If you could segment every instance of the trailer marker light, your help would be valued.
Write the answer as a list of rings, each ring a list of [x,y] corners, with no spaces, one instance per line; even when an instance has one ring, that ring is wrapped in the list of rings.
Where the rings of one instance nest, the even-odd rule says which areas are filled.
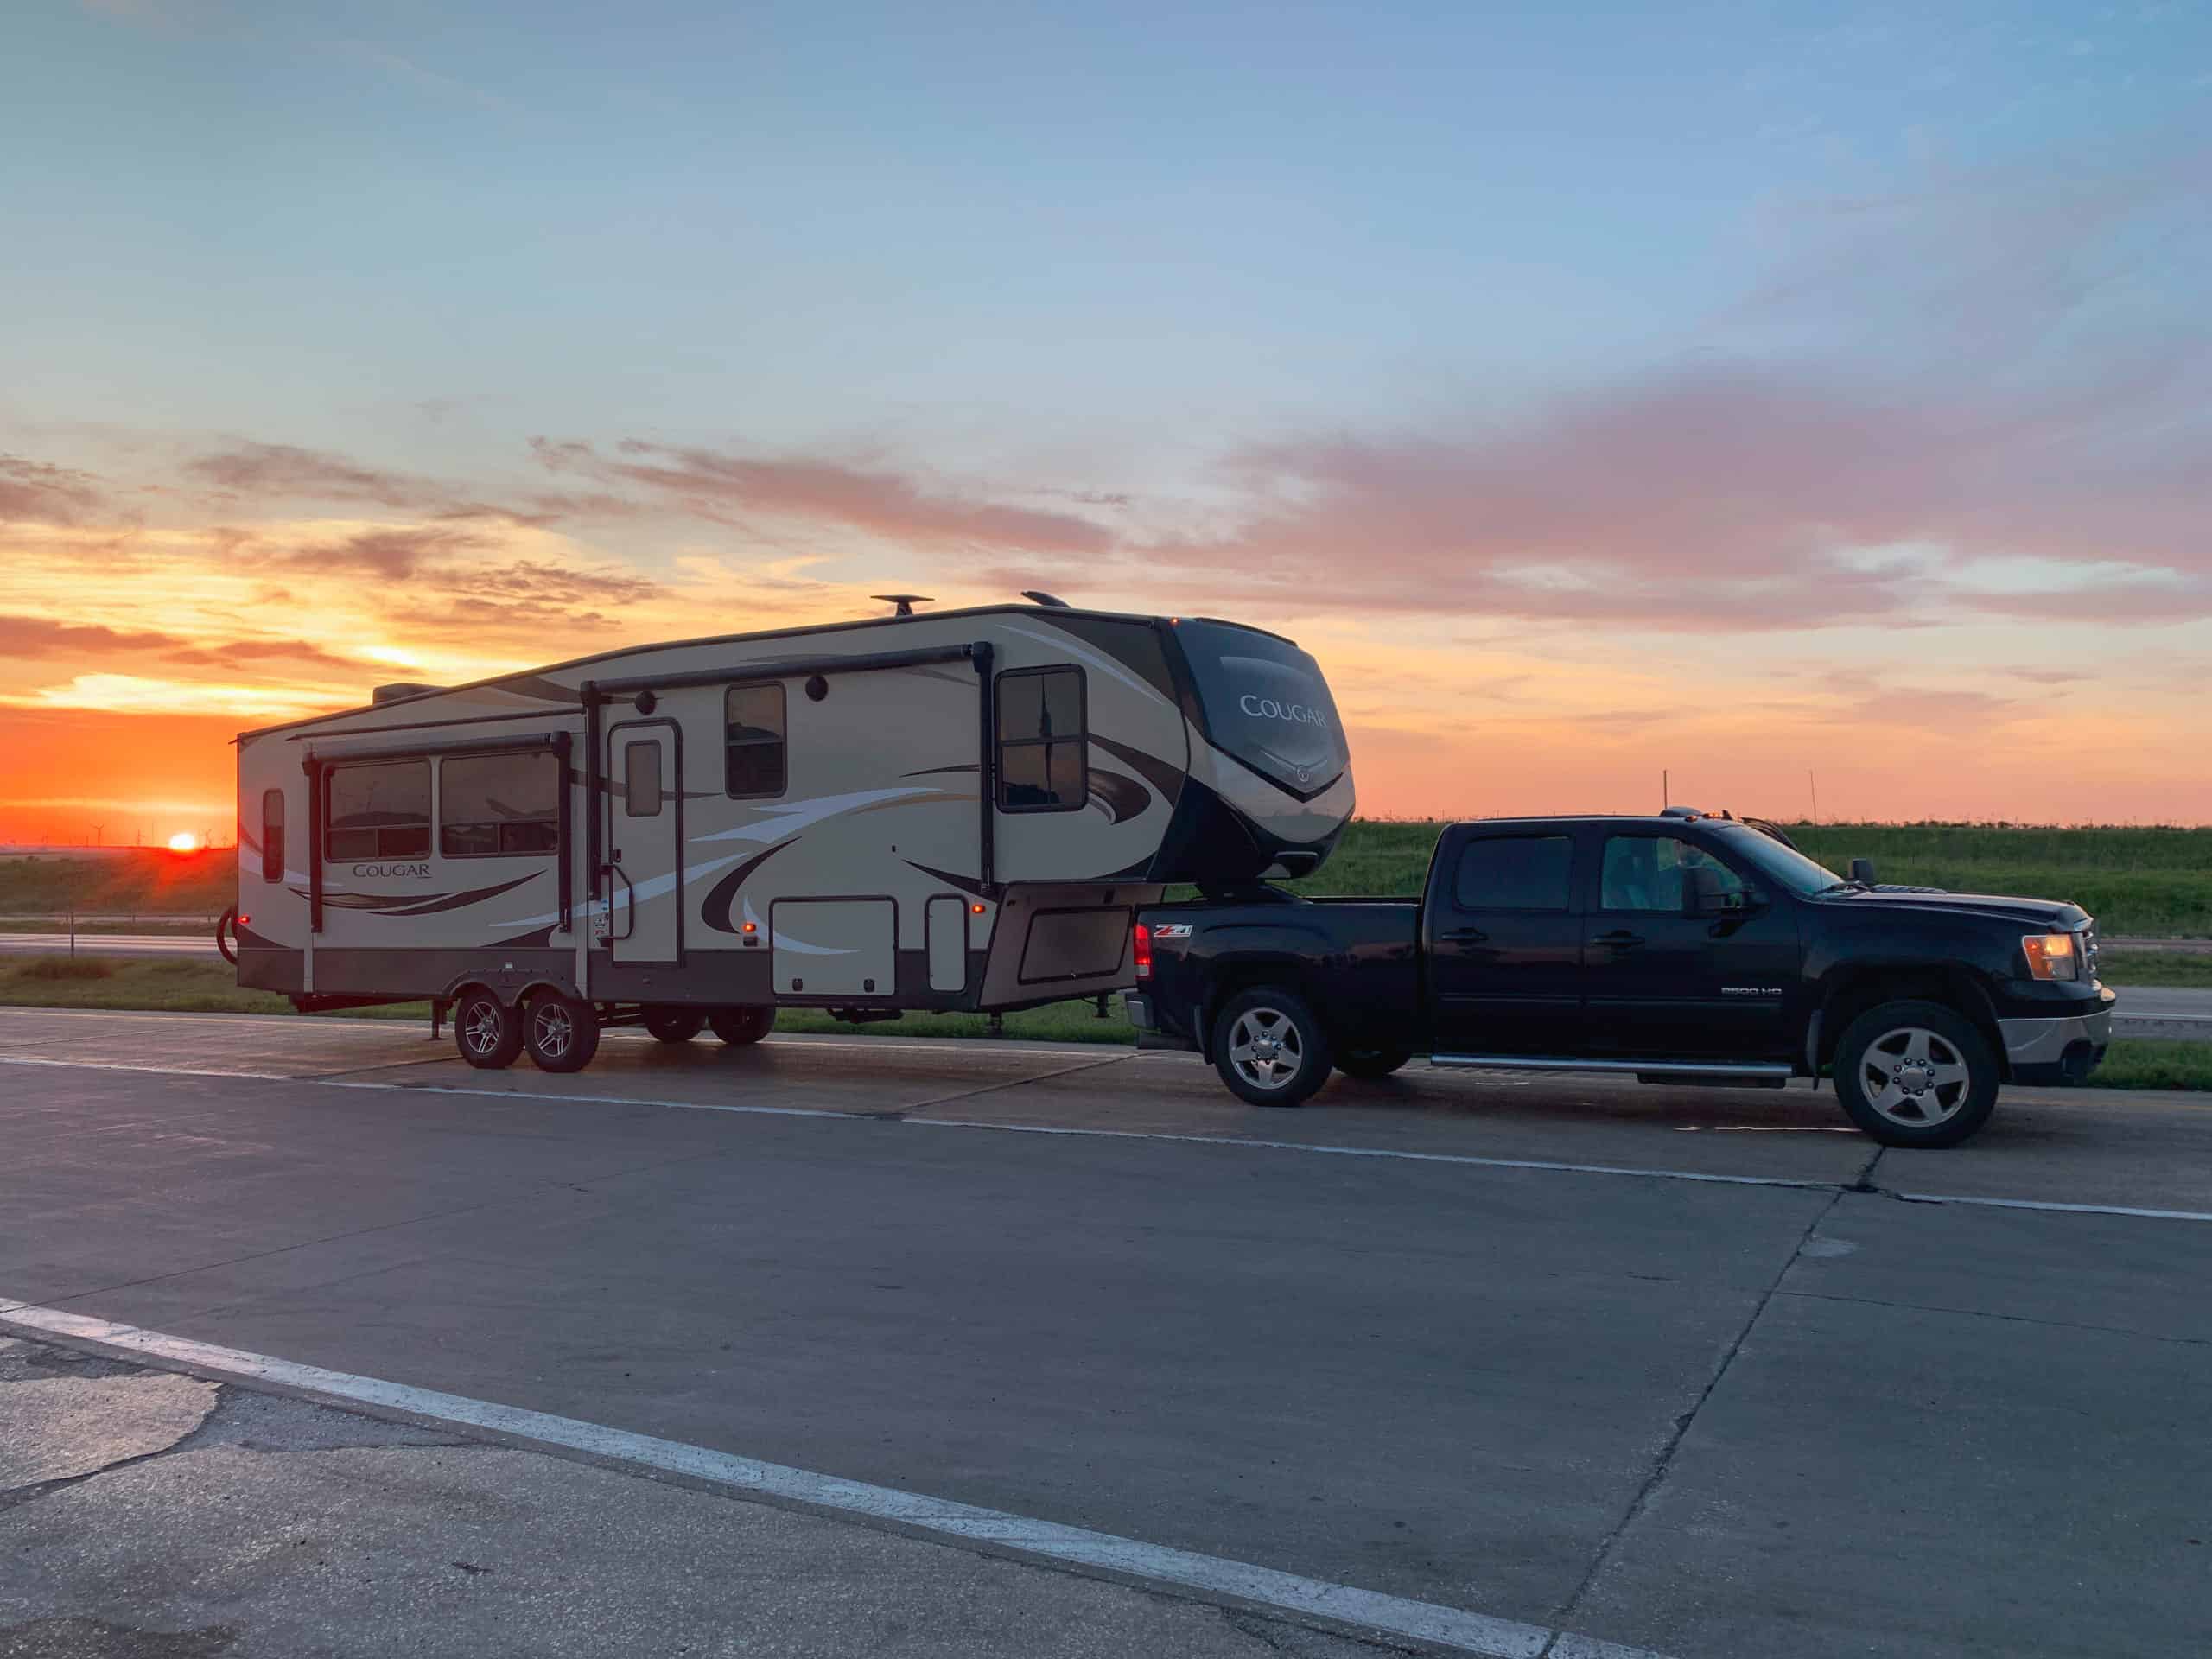
[[[754,934],[757,931],[757,923],[747,921],[742,924],[742,931],[746,934]]]
[[[1137,923],[1133,926],[1133,951],[1135,976],[1139,979],[1149,979],[1153,966],[1151,931],[1146,924]]]
[[[986,906],[982,902],[977,902],[971,905],[971,913],[980,915],[984,913]]]
[[[251,918],[249,915],[241,913],[235,918],[236,925],[249,925]]]

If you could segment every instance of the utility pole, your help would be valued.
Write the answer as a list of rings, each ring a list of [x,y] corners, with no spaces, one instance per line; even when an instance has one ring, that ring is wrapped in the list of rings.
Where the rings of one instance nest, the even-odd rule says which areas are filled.
[[[1662,809],[1671,805],[1669,774],[1668,770],[1662,768]]]
[[[1808,789],[1811,804],[1811,822],[1814,827],[1818,827],[1820,821],[1817,802],[1817,790],[1813,770],[1808,768]]]

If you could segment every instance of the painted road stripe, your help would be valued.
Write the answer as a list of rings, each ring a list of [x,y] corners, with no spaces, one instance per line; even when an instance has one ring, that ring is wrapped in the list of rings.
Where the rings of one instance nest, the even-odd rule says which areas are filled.
[[[1152,1585],[1178,1586],[1209,1598],[1444,1646],[1490,1659],[1538,1659],[1547,1652],[1598,1659],[1663,1659],[1649,1650],[1591,1643],[1545,1627],[1303,1577],[1249,1564],[786,1466],[564,1417],[308,1365],[0,1298],[0,1325],[81,1341],[207,1372],[280,1386],[335,1403],[363,1405],[485,1431],[550,1450],[568,1451],[680,1476],[743,1494]]]
[[[1960,1195],[1945,1195],[1891,1191],[1887,1195],[1906,1202],[1948,1205],[1965,1205],[2059,1212],[2110,1215],[2133,1217],[2212,1222],[2212,1212]]]
[[[555,1094],[456,1085],[402,1083],[0,1055],[0,1064],[264,1082],[408,1095],[442,1095],[561,1104],[601,1105],[844,1121],[895,1122],[903,1126],[1206,1146],[1468,1166],[1811,1191],[1856,1190],[1839,1181],[1729,1174],[1642,1166],[1611,1166],[1229,1136],[910,1116],[887,1120],[883,1112],[577,1094]],[[2104,1214],[2139,1218],[2212,1222],[2212,1212],[2043,1200],[1921,1193],[1879,1189],[1883,1195],[1910,1202],[1971,1205],[2063,1213]],[[979,1085],[975,1094],[1046,1079],[1041,1077]],[[1087,1058],[1081,1047],[1052,1052]]]

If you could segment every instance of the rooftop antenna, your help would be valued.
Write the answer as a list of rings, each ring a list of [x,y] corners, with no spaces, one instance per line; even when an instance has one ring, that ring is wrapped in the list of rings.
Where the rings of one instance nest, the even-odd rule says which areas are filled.
[[[1070,608],[1066,601],[1051,594],[1039,590],[1021,590],[1020,596],[1032,601],[1041,607]]]
[[[872,599],[895,604],[895,617],[906,618],[915,615],[912,606],[918,602],[933,602],[932,596],[906,594],[871,594]]]

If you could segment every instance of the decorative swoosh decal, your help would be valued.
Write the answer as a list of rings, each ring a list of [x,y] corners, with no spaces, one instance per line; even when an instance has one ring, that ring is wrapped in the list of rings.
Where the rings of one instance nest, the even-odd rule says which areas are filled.
[[[701,918],[709,929],[728,934],[739,934],[741,931],[734,909],[741,887],[763,863],[792,842],[786,840],[767,849],[734,867],[715,886],[701,903]]]
[[[1149,806],[1152,797],[1142,784],[1135,779],[1093,767],[1089,771],[1088,792],[1091,800],[1104,808],[1113,823],[1118,824],[1141,815]]]
[[[1089,734],[1089,741],[1132,768],[1172,806],[1178,801],[1187,775],[1182,770],[1164,760],[1095,732]]]

